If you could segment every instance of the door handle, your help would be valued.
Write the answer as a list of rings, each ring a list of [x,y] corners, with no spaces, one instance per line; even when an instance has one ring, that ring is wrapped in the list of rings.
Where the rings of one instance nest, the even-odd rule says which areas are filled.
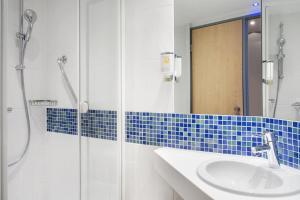
[[[236,115],[240,115],[241,108],[239,106],[235,106],[234,109],[234,114]]]
[[[89,109],[89,105],[88,101],[84,101],[80,103],[80,113],[87,113]]]

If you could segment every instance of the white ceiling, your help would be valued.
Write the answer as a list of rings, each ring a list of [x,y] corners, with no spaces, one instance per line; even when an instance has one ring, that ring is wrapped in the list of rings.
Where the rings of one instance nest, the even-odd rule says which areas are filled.
[[[253,7],[252,4],[260,0],[175,0],[175,26],[179,26],[187,24],[192,24],[192,26],[197,26],[218,21],[219,21],[251,14],[256,13],[260,11],[260,7]]]
[[[271,15],[281,15],[285,14],[299,13],[300,11],[300,0],[296,0],[292,1],[289,1],[287,4],[285,1],[281,4],[269,4],[270,6],[268,8],[269,12],[267,12]]]

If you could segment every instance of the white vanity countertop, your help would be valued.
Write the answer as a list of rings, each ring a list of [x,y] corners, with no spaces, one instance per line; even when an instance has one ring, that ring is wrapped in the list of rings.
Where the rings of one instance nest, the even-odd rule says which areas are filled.
[[[193,198],[198,194],[193,195],[189,195],[196,189],[190,190],[188,188],[196,188],[200,191],[205,193],[209,198],[203,198],[203,199],[230,200],[256,200],[269,199],[292,200],[300,200],[300,193],[288,196],[272,197],[268,197],[250,196],[233,193],[222,190],[212,186],[201,179],[197,174],[197,170],[200,164],[208,160],[213,159],[226,159],[237,158],[242,161],[247,161],[247,157],[245,156],[232,155],[215,153],[203,152],[192,151],[167,148],[160,148],[154,151],[157,159],[156,162],[156,169],[161,176],[166,179],[166,180],[175,190],[178,189],[183,193],[189,194],[187,195],[192,197],[184,200],[195,199],[202,199],[200,198]],[[287,170],[291,173],[296,173],[294,174],[300,175],[300,170],[295,169],[281,165],[281,170]],[[266,162],[266,165],[268,161],[262,158],[253,158],[255,162],[256,159],[258,163]],[[176,177],[174,180],[175,175],[177,178],[177,182],[176,184]],[[186,183],[191,185],[187,186],[186,187]]]

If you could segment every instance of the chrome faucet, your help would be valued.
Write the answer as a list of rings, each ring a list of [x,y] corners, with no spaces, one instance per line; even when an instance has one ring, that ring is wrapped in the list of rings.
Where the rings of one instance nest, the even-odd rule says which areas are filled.
[[[261,153],[266,152],[268,157],[269,165],[272,168],[279,168],[280,166],[277,147],[276,140],[276,139],[273,133],[268,131],[262,133],[263,137],[264,144],[259,146],[253,147],[252,148],[252,153],[255,155],[257,155]]]

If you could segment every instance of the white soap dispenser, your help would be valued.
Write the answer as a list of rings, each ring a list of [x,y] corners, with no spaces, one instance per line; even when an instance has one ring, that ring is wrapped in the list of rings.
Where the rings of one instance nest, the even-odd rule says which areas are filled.
[[[263,61],[263,82],[268,85],[272,84],[273,83],[274,73],[274,62],[272,61]]]
[[[178,82],[180,77],[181,77],[182,73],[182,57],[180,56],[175,55],[175,73],[174,71],[175,77],[175,81]]]
[[[162,53],[161,54],[161,71],[164,76],[164,79],[167,81],[171,81],[173,80],[174,70],[174,53],[170,52],[164,52]]]

